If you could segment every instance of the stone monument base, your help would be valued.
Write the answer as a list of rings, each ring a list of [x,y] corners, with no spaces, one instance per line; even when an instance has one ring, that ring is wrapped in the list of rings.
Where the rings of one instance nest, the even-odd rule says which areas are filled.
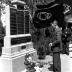
[[[6,55],[2,55],[0,58],[0,72],[20,72],[24,70],[25,69],[24,60],[25,55],[28,53],[32,55],[33,60],[36,60],[37,58],[37,54],[36,50],[32,48],[33,49],[29,49],[29,51],[24,51],[20,53],[18,53],[12,56],[13,55],[11,55],[7,57]]]

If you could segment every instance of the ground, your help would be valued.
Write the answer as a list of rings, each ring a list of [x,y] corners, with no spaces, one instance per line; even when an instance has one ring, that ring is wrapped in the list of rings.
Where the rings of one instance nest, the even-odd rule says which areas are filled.
[[[69,57],[69,55],[63,54],[60,55],[61,59],[61,72],[72,72],[72,58]],[[53,59],[52,56],[48,55],[49,56],[45,56],[47,57],[43,60],[39,60],[37,61],[43,63],[43,67],[42,68],[38,68],[37,66],[37,72],[53,72],[52,69],[51,70],[47,68],[51,68],[50,67],[53,63]],[[27,72],[25,70],[21,72]]]
[[[66,54],[62,54],[60,55],[61,59],[61,72],[72,72],[72,58],[71,58],[67,55]],[[49,63],[47,64],[49,65],[45,64],[47,65],[44,65],[42,72],[52,72],[54,71],[49,71],[48,68],[48,66],[49,68],[51,63],[52,65],[52,57],[50,56],[46,56],[46,59],[42,61]]]

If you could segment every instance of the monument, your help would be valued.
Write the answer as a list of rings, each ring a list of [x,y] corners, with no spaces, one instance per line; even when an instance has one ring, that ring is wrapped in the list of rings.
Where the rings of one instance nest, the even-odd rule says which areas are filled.
[[[30,12],[28,8],[25,7],[27,7],[26,3],[22,0],[16,0],[12,2],[13,4],[13,6],[11,6],[7,5],[5,8],[6,13],[5,14],[6,19],[5,20],[6,25],[5,28],[6,34],[4,38],[4,47],[2,49],[2,56],[0,58],[0,72],[20,72],[25,69],[24,62],[24,58],[26,54],[30,54],[33,58],[35,61],[36,59],[36,51],[33,47],[33,44],[31,39],[30,28]]]

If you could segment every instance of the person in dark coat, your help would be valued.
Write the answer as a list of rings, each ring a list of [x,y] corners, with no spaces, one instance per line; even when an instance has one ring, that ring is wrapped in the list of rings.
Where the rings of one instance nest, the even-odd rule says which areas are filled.
[[[51,49],[53,52],[53,71],[56,72],[61,72],[61,64],[60,53],[62,49],[61,34],[62,36],[62,28],[61,28],[57,25],[57,21],[55,20],[52,24],[52,25],[55,29],[56,38],[58,38],[50,45],[52,46]]]

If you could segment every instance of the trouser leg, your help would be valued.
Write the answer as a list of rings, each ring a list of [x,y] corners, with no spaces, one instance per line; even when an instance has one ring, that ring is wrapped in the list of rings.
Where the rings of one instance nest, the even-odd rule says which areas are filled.
[[[53,53],[53,68],[54,72],[61,72],[61,66],[60,53],[58,51],[57,53]]]

